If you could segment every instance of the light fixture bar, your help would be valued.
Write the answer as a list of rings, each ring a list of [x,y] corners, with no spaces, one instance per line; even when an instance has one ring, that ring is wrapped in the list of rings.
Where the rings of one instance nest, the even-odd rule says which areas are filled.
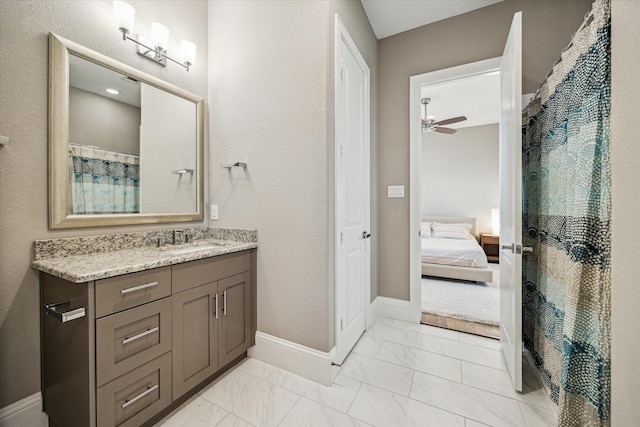
[[[183,67],[184,67],[188,72],[192,63],[190,62],[186,62],[182,63],[173,59],[166,54],[166,50],[159,48],[154,48],[136,39],[139,39],[141,38],[138,34],[135,39],[128,36],[129,31],[123,28],[120,28],[121,33],[122,31],[124,41],[128,40],[136,43],[137,47],[137,53],[162,65],[166,67],[167,59]],[[141,47],[147,50],[146,51],[140,48]]]
[[[165,26],[156,22],[151,22],[151,36],[150,40],[138,34],[134,38],[129,36],[130,33],[133,37],[132,31],[135,23],[135,10],[132,6],[121,0],[113,0],[113,7],[114,19],[117,28],[121,31],[123,42],[129,40],[135,43],[137,53],[166,67],[167,59],[183,67],[188,71],[195,61],[196,45],[188,41],[181,41],[183,61],[177,61],[167,55],[167,51],[169,39],[169,29]]]

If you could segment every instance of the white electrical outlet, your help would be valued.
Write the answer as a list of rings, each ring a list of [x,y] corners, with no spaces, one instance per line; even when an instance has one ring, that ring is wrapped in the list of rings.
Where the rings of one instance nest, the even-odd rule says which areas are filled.
[[[404,196],[404,185],[398,185],[394,186],[388,186],[388,198],[403,198]]]
[[[218,205],[211,205],[210,208],[210,219],[213,220],[218,220]]]

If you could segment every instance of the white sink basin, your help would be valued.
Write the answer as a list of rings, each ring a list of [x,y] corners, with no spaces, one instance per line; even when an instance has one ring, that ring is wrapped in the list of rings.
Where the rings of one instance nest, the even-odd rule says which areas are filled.
[[[210,250],[226,246],[229,244],[223,241],[213,240],[202,240],[189,243],[178,245],[169,245],[156,248],[156,250],[174,255],[182,255],[195,252],[204,251]]]
[[[167,250],[166,252],[173,255],[182,255],[190,253],[204,251],[216,248],[218,248],[225,245],[210,245],[208,246],[204,246],[188,247],[180,249],[172,250]]]

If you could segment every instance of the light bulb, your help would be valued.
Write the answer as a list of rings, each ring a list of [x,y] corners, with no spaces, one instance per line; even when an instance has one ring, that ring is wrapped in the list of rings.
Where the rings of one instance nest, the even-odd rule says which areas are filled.
[[[169,29],[165,26],[159,23],[153,22],[151,25],[151,38],[154,48],[160,48],[165,51],[166,51],[168,47],[169,33]]]
[[[192,42],[185,40],[181,40],[181,51],[183,63],[191,65],[195,64],[196,50],[196,45]]]
[[[123,28],[128,33],[132,32],[134,28],[135,16],[135,8],[123,1],[117,0],[113,1],[113,5],[114,21],[118,29],[122,30]]]

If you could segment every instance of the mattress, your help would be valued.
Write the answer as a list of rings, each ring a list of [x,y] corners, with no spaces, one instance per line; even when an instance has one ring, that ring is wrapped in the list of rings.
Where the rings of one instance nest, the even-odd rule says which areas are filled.
[[[464,267],[479,268],[483,269],[488,267],[488,263],[486,255],[480,246],[474,238],[466,239],[432,238],[421,238],[421,263],[459,266]]]

